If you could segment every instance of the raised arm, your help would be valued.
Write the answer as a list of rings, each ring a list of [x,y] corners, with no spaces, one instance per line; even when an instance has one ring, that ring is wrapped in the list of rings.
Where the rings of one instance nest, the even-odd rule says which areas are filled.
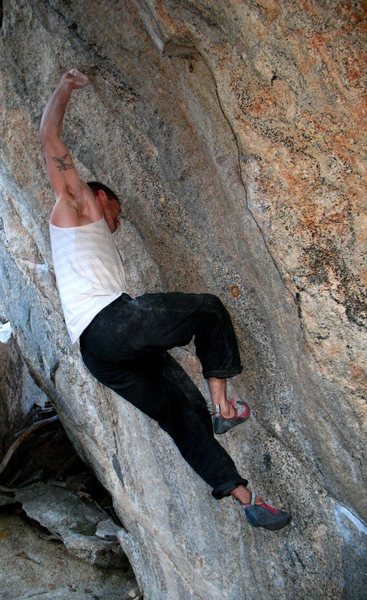
[[[89,82],[88,78],[76,69],[72,70],[64,74],[44,110],[40,127],[40,136],[42,144],[49,177],[57,198],[62,198],[72,200],[78,198],[83,191],[90,192],[85,189],[88,187],[80,178],[75,166],[70,152],[61,137],[64,114],[73,90],[84,88]]]

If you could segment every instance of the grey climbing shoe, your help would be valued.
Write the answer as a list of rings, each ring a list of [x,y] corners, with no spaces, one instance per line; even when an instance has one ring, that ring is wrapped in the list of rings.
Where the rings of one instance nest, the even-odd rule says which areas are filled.
[[[234,498],[235,503],[240,505],[244,511],[250,525],[254,527],[262,527],[272,531],[281,529],[282,528],[289,524],[292,518],[288,512],[275,508],[264,502],[261,504],[255,504],[256,498],[256,494],[251,492],[251,504],[243,504]]]
[[[225,433],[237,425],[239,425],[249,418],[250,414],[250,409],[248,405],[243,402],[241,408],[236,409],[234,398],[228,401],[236,410],[236,416],[232,418],[228,419],[223,417],[220,412],[220,405],[215,405],[216,412],[212,417],[213,428],[215,433],[219,435]]]

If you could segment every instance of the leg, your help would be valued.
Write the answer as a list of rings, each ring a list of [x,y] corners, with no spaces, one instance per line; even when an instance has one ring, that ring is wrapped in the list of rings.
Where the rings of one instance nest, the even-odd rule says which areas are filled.
[[[187,345],[194,336],[197,354],[202,364],[204,377],[208,379],[209,390],[214,404],[220,403],[224,416],[233,416],[234,409],[228,404],[225,393],[225,378],[233,376],[242,371],[237,343],[229,313],[217,297],[209,294],[195,294],[169,293],[167,294],[146,294],[133,300],[127,294],[118,299],[102,311],[87,329],[88,335],[92,334],[99,342],[93,353],[96,358],[111,360],[142,357],[178,346]]]
[[[211,377],[207,379],[208,385],[212,402],[214,406],[219,404],[220,408],[220,413],[223,418],[230,419],[236,416],[236,409],[228,402],[226,394],[226,379],[220,379]]]
[[[172,319],[169,325],[165,314],[167,306],[162,303],[158,312],[151,306],[145,306],[144,321],[142,311],[131,310],[132,302],[127,298],[118,303],[118,307],[104,309],[81,336],[81,350],[84,361],[95,377],[154,419],[171,435],[183,456],[192,467],[213,489],[212,495],[218,499],[231,495],[244,505],[247,518],[251,525],[264,527],[268,529],[278,529],[289,523],[290,515],[267,505],[258,499],[255,506],[248,505],[250,492],[246,490],[247,480],[241,478],[231,458],[214,438],[210,418],[203,398],[186,374],[166,352],[162,352],[162,344],[183,345],[191,339],[192,334],[187,322],[188,315],[182,304],[178,308],[174,297],[175,325],[172,332]],[[240,372],[239,358],[232,325],[223,328],[218,344],[220,359],[219,363],[215,344],[211,348],[208,338],[214,343],[213,333],[214,325],[226,320],[226,311],[219,308],[217,299],[205,295],[210,301],[211,307],[207,312],[216,314],[211,327],[204,315],[194,330],[197,352],[203,364],[204,377],[217,379],[224,378]],[[151,333],[157,324],[151,317],[154,313],[161,325],[168,327]],[[181,343],[172,343],[173,339],[182,339]],[[108,355],[107,360],[103,357],[104,349]],[[232,349],[228,343],[232,341]]]
[[[184,458],[190,465],[213,489],[213,496],[219,499],[230,494],[238,485],[247,486],[247,481],[240,476],[231,458],[213,436],[211,420],[203,397],[187,375],[174,359],[166,353],[159,356],[150,356],[148,361],[133,360],[116,362],[96,360],[91,356],[86,348],[87,344],[83,344],[81,349],[84,362],[95,377],[102,383],[113,390],[156,421],[173,439]]]

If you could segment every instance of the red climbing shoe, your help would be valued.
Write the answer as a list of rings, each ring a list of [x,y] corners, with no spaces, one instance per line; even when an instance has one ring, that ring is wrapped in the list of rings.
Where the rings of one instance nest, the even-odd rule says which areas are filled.
[[[235,399],[231,399],[227,402],[236,410],[236,414],[233,418],[226,418],[221,415],[220,410],[220,405],[215,405],[216,411],[212,418],[214,432],[219,435],[225,433],[235,426],[240,424],[249,418],[250,414],[250,409],[248,405],[243,401],[240,408],[236,409],[235,403]]]
[[[251,491],[251,503],[247,504],[242,504],[241,502],[234,498],[235,503],[240,505],[244,511],[250,525],[254,527],[262,527],[272,531],[280,529],[289,524],[291,520],[291,514],[285,511],[275,508],[264,502],[260,504],[255,504],[256,498],[256,494]]]

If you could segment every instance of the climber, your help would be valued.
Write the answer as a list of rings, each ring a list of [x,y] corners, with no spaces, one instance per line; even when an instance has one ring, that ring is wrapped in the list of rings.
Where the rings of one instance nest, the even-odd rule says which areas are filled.
[[[243,402],[240,407],[226,397],[226,379],[242,372],[235,334],[229,314],[219,299],[211,294],[173,293],[145,294],[134,299],[127,294],[123,264],[111,234],[118,228],[120,217],[120,202],[116,194],[105,185],[98,182],[85,183],[80,179],[70,152],[61,138],[64,114],[73,90],[84,88],[89,82],[87,76],[74,68],[63,75],[44,110],[40,127],[40,135],[49,177],[57,198],[49,222],[53,261],[58,289],[67,327],[72,343],[79,341],[83,361],[92,374],[101,382],[155,420],[173,439],[183,456],[192,467],[213,489],[212,495],[218,499],[231,495],[244,511],[251,526],[273,530],[282,528],[291,521],[290,514],[267,504],[247,488],[247,480],[240,476],[232,459],[215,438],[213,432],[221,434],[242,423],[249,417],[249,407]],[[166,350],[188,344],[193,337],[216,414],[211,418],[203,397],[182,369]]]

